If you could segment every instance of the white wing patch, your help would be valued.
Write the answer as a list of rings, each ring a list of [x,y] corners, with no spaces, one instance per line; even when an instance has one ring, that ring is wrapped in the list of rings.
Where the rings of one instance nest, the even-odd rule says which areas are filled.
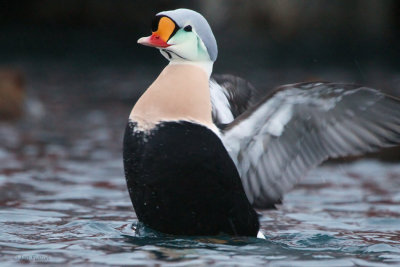
[[[284,104],[267,122],[263,127],[260,132],[265,132],[270,134],[274,136],[280,136],[284,130],[285,126],[292,117],[292,106],[288,104]]]
[[[226,91],[217,83],[214,80],[210,80],[210,94],[212,106],[212,112],[213,118],[214,118],[221,123],[226,124],[231,123],[234,119],[234,117],[231,111],[230,106],[227,95],[225,93]]]

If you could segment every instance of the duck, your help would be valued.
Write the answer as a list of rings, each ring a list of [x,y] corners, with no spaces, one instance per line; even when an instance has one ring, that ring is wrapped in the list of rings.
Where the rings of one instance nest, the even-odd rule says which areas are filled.
[[[271,93],[261,98],[255,97],[255,88],[244,79],[231,75],[212,75],[213,65],[218,55],[218,46],[210,25],[201,14],[193,10],[181,8],[157,13],[153,19],[150,36],[139,38],[138,44],[156,48],[169,62],[138,100],[130,113],[123,140],[123,163],[128,190],[138,220],[145,225],[161,233],[182,236],[210,236],[221,235],[255,237],[259,235],[260,226],[258,210],[273,209],[282,201],[284,194],[290,190],[313,168],[330,158],[359,155],[395,145],[400,143],[400,100],[374,89],[353,84],[322,82],[304,82],[280,86]]]

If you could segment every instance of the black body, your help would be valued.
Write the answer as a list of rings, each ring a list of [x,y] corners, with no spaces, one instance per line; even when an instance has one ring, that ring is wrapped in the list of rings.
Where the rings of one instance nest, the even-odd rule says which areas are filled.
[[[258,214],[254,211],[246,196],[237,169],[218,136],[206,127],[193,123],[181,121],[181,122],[162,122],[149,132],[135,131],[135,123],[128,123],[125,133],[123,151],[125,174],[130,195],[138,219],[146,225],[160,232],[178,235],[215,235],[223,233],[240,236],[256,236],[259,229]]]

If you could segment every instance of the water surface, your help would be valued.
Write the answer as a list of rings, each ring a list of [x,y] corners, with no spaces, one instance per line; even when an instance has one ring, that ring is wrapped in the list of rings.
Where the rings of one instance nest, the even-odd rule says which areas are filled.
[[[0,123],[0,258],[3,266],[14,266],[18,264],[35,263],[90,265],[158,265],[173,266],[188,265],[249,266],[269,264],[273,266],[383,266],[400,264],[400,164],[382,162],[372,159],[366,159],[344,164],[327,164],[311,172],[304,181],[288,194],[277,210],[262,211],[261,223],[266,239],[247,238],[209,237],[175,238],[156,234],[147,229],[142,229],[142,235],[136,235],[133,229],[137,222],[126,188],[121,159],[121,141],[126,119],[133,102],[126,97],[131,86],[146,85],[141,73],[123,70],[110,72],[101,69],[83,74],[54,69],[49,74],[28,66],[28,92],[32,99],[36,98],[36,115],[29,114],[18,123]]]

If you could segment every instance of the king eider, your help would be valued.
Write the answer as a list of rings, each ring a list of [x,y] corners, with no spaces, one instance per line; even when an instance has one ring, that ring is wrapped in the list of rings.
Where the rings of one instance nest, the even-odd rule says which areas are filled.
[[[259,230],[258,214],[253,208],[268,209],[280,202],[284,193],[293,187],[309,170],[329,158],[360,154],[400,143],[400,101],[373,89],[350,84],[319,82],[300,83],[282,86],[256,104],[252,86],[243,79],[228,75],[211,77],[213,64],[217,58],[217,44],[210,26],[201,14],[185,8],[157,13],[153,22],[151,36],[140,38],[137,43],[157,48],[170,62],[136,103],[131,112],[124,136],[123,151],[125,174],[130,196],[139,221],[160,232],[177,235],[212,235],[225,234],[239,236],[256,236]]]

